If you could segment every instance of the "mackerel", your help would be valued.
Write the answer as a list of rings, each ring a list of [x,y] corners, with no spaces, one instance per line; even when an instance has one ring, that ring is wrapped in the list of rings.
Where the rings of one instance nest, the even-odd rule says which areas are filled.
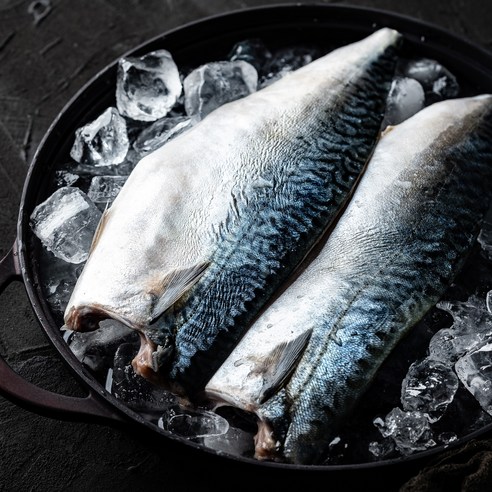
[[[65,325],[74,330],[96,329],[100,320],[111,317],[141,332],[141,349],[132,363],[138,373],[149,378],[164,378],[192,393],[205,384],[259,310],[309,251],[343,206],[366,163],[377,138],[401,40],[400,33],[384,28],[358,42],[340,48],[248,96],[220,107],[192,128],[145,157],[139,162],[110,208],[104,213],[87,262],[73,292],[65,313]]]
[[[258,415],[258,432],[255,439],[257,458],[278,460],[298,464],[319,464],[342,422],[347,418],[385,359],[395,346],[440,298],[461,268],[473,245],[489,206],[492,180],[492,95],[483,95],[435,103],[396,127],[389,127],[383,134],[346,210],[316,257],[253,325],[223,365],[207,384],[205,394],[215,405],[228,404]]]

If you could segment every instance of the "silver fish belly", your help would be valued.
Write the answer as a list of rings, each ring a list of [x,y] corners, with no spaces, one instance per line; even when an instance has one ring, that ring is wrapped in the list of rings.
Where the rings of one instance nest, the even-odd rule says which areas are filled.
[[[384,133],[346,210],[319,253],[297,279],[259,318],[206,386],[206,396],[220,404],[232,405],[258,414],[259,430],[255,440],[257,459],[278,459],[299,464],[318,463],[341,422],[346,418],[386,357],[413,325],[435,304],[461,267],[474,241],[489,205],[492,179],[492,95],[439,102]]]
[[[221,362],[221,351],[237,341],[240,330],[308,251],[341,208],[366,162],[376,140],[401,38],[395,30],[382,29],[362,41],[339,49],[311,63],[256,93],[218,108],[190,130],[171,141],[139,162],[111,207],[103,216],[88,260],[73,292],[65,314],[66,327],[77,330],[95,329],[101,319],[112,317],[142,333],[142,347],[134,362],[135,369],[143,376],[153,377],[158,367],[155,348],[160,346],[177,346],[169,375],[174,379],[199,385],[209,378],[201,366]],[[225,343],[201,364],[191,364],[218,344],[219,334],[227,334]]]
[[[214,256],[210,267],[197,284],[160,321],[175,331],[175,354],[168,373],[171,380],[178,382],[190,395],[202,390],[206,382],[227,356],[261,308],[302,259],[336,217],[352,190],[372,151],[379,132],[381,117],[381,107],[392,75],[400,37],[395,31],[384,29],[361,41],[341,48],[316,61],[331,76],[313,92],[308,89],[308,80],[303,81],[304,103],[301,111],[303,124],[296,125],[291,142],[275,137],[271,144],[275,148],[278,144],[283,160],[281,173],[267,180],[273,184],[273,189],[261,198],[247,203],[243,213],[249,217],[236,230],[229,233]],[[313,65],[304,67],[307,80]],[[292,115],[283,122],[292,125]],[[272,152],[257,148],[261,155]],[[160,344],[159,334],[153,339]],[[306,104],[314,96],[313,103]],[[292,75],[301,75],[301,70]]]

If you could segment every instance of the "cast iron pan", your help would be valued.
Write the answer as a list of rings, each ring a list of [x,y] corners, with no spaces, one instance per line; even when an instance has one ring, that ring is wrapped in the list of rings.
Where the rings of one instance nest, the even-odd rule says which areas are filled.
[[[442,445],[404,458],[348,465],[304,466],[259,462],[217,452],[161,429],[114,398],[75,357],[63,339],[59,328],[42,292],[39,264],[40,246],[29,227],[29,217],[35,206],[47,198],[54,190],[54,163],[68,162],[75,129],[96,117],[110,105],[115,105],[114,94],[117,60],[94,77],[63,109],[42,140],[30,166],[22,195],[17,227],[17,237],[11,250],[0,263],[0,292],[14,280],[23,282],[30,302],[41,327],[75,376],[90,392],[86,398],[67,397],[44,390],[22,379],[0,357],[0,391],[5,397],[33,411],[56,418],[123,424],[127,429],[136,430],[142,438],[155,438],[164,446],[181,446],[190,455],[196,452],[200,459],[226,461],[228,465],[275,469],[285,472],[292,469],[322,472],[381,472],[417,464],[444,451]],[[404,35],[404,54],[437,59],[458,77],[464,94],[492,92],[492,54],[435,26],[406,17],[379,10],[341,6],[296,4],[254,8],[212,17],[189,24],[161,35],[134,49],[126,55],[141,55],[150,51],[163,48],[170,51],[179,67],[195,67],[208,61],[225,59],[234,43],[244,39],[259,37],[271,48],[304,43],[310,43],[329,49],[361,39],[377,29],[386,26],[396,29]],[[453,447],[491,431],[491,424],[454,442]]]

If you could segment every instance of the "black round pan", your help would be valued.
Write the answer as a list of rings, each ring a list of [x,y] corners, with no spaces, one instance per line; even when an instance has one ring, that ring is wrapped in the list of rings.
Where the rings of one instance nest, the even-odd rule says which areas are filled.
[[[42,329],[77,378],[89,391],[87,398],[74,398],[56,394],[37,387],[22,379],[0,357],[0,392],[8,398],[31,410],[57,418],[91,420],[122,424],[141,433],[142,438],[154,438],[171,446],[183,447],[191,455],[223,464],[266,469],[327,472],[379,474],[389,469],[408,468],[442,452],[444,448],[440,446],[404,458],[334,466],[297,466],[278,463],[260,462],[217,452],[161,429],[113,397],[76,358],[61,336],[59,323],[54,317],[41,289],[41,274],[39,266],[40,245],[29,228],[29,218],[35,206],[48,197],[54,189],[54,165],[67,161],[75,130],[98,115],[107,107],[115,104],[116,60],[98,74],[65,106],[44,137],[33,159],[25,182],[18,219],[17,237],[11,250],[0,263],[0,294],[11,281],[21,281],[24,285],[32,307]],[[254,8],[217,16],[189,24],[159,36],[134,49],[128,54],[137,55],[161,48],[171,51],[178,67],[193,67],[211,60],[225,58],[234,43],[247,38],[259,37],[272,47],[308,43],[328,48],[339,46],[362,38],[381,27],[387,26],[402,32],[405,40],[404,53],[437,59],[459,78],[464,92],[475,93],[492,92],[492,54],[435,26],[406,17],[379,10],[342,6],[292,4]],[[451,443],[455,446],[492,430],[490,425]]]

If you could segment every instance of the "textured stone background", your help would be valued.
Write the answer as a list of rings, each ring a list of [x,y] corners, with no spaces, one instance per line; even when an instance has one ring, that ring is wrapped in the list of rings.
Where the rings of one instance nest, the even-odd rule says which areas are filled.
[[[14,241],[19,203],[26,172],[36,148],[51,122],[69,99],[83,84],[107,64],[134,46],[169,29],[206,16],[247,7],[277,3],[264,0],[180,0],[44,0],[40,1],[0,0],[0,258],[6,253]],[[286,485],[311,487],[314,474],[271,473],[257,467],[238,470],[231,480],[224,475],[226,469],[236,470],[236,463],[221,461],[217,467],[201,455],[163,441],[154,444],[137,430],[115,429],[107,425],[67,422],[39,416],[14,405],[0,397],[0,490],[66,491],[115,490],[209,490],[254,487],[261,490],[274,486],[278,490]],[[0,296],[0,352],[19,373],[44,388],[70,395],[84,395],[39,328],[21,284],[13,284]],[[375,7],[402,13],[439,25],[488,49],[492,49],[492,2],[488,0],[409,0],[405,2],[386,0],[354,0],[340,4]],[[391,477],[382,471],[377,479],[378,490],[396,490],[418,472],[418,468],[409,468]],[[478,440],[464,453],[473,465],[465,473],[489,465],[476,456],[488,446]],[[336,475],[319,477],[324,490],[345,490],[348,478]],[[447,490],[487,490],[463,485],[463,476],[450,474],[454,481]],[[361,490],[377,484],[372,476]],[[419,486],[408,486],[405,490],[424,490],[421,480]],[[478,481],[478,488],[486,483]]]

